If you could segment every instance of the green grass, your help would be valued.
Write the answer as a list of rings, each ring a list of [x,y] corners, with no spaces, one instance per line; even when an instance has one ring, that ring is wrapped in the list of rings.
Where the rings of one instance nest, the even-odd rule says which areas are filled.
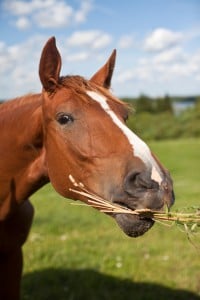
[[[179,231],[176,227],[170,228],[157,224],[142,237],[135,239],[127,238],[111,218],[87,207],[70,205],[70,200],[63,199],[55,193],[49,184],[33,196],[32,200],[36,212],[33,226],[28,241],[24,247],[24,255],[25,259],[22,294],[22,299],[39,300],[67,299],[80,300],[84,299],[93,300],[113,300],[131,299],[138,300],[152,300],[156,299],[165,300],[191,300],[200,299],[200,250],[195,249],[187,239],[186,235]],[[174,181],[176,197],[176,203],[175,208],[200,204],[200,191],[199,187],[200,179],[200,140],[191,140],[153,142],[149,144],[154,152],[171,172]]]

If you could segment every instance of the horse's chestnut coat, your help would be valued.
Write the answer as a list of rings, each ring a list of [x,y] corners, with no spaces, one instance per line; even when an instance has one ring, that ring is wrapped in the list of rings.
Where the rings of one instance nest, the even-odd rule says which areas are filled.
[[[165,205],[170,206],[174,201],[172,181],[169,174],[152,153],[147,145],[126,126],[128,112],[127,105],[112,95],[109,90],[115,63],[116,53],[115,49],[103,67],[94,74],[91,79],[87,80],[80,76],[60,76],[61,58],[55,43],[55,38],[51,38],[47,42],[42,52],[39,68],[39,74],[42,85],[42,93],[24,96],[0,105],[0,133],[1,137],[0,158],[0,284],[0,299],[13,300],[20,300],[20,282],[22,271],[22,246],[27,237],[33,217],[33,208],[28,199],[31,195],[45,184],[50,181],[57,191],[65,197],[76,199],[77,195],[69,189],[73,187],[69,177],[70,173],[78,181],[82,182],[86,187],[94,193],[109,201],[123,205],[132,209],[147,208],[160,210]],[[111,214],[126,234],[132,237],[140,236],[148,230],[153,224],[153,220],[122,214]],[[87,198],[82,195],[80,200],[87,202]]]

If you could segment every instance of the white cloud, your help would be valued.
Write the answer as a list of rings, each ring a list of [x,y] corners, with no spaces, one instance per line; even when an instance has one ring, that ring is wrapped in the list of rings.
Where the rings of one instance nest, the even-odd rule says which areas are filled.
[[[153,61],[155,63],[169,63],[175,61],[184,61],[186,57],[186,55],[181,47],[173,47],[175,48],[168,49],[154,56]]]
[[[148,51],[161,51],[165,50],[170,47],[178,45],[183,39],[183,34],[180,32],[171,31],[171,30],[163,28],[156,28],[152,33],[148,35],[144,42],[144,49]]]
[[[152,81],[152,71],[154,71],[150,68],[151,67],[147,65],[145,66],[136,66],[135,68],[120,72],[117,77],[116,80],[116,82],[122,83],[126,83],[128,81],[148,81]]]
[[[192,64],[195,69],[200,69],[200,49],[198,50],[197,50],[195,54],[190,58],[190,60],[191,66]]]
[[[197,51],[189,54],[184,52],[183,49],[177,48],[167,54],[162,57],[159,55],[154,57],[152,61],[154,65],[154,69],[155,71],[159,71],[161,75],[161,78],[171,80],[175,80],[179,77],[180,78],[193,76],[195,78],[196,74],[200,74],[200,50]],[[162,53],[165,54],[165,52]]]
[[[83,61],[84,61],[88,59],[89,57],[89,52],[80,52],[78,53],[68,54],[66,58],[66,61],[72,62],[76,61],[74,62]]]
[[[41,90],[41,86],[38,73],[38,69],[39,61],[42,49],[48,38],[48,37],[37,35],[39,36],[32,36],[27,40],[21,43],[9,45],[9,46],[0,41],[0,75],[1,79],[0,83],[1,97],[11,98],[13,97],[22,95],[29,92],[38,92]],[[91,64],[88,65],[89,59],[93,59],[93,61],[97,63],[97,68],[99,66],[97,62],[98,61],[99,53],[102,54],[102,48],[108,41],[107,34],[99,32],[97,34],[92,35],[92,41],[89,37],[86,41],[82,41],[87,47],[81,50],[79,44],[72,48],[67,49],[63,47],[63,42],[61,46],[57,38],[57,45],[62,57],[63,64],[62,73],[64,74],[78,73],[83,75],[87,72],[93,74],[94,70]],[[12,89],[9,88],[10,83],[12,83]],[[92,47],[89,47],[91,41]],[[103,62],[105,61],[105,57],[103,57]],[[96,39],[99,39],[98,44]]]
[[[112,38],[110,35],[99,30],[89,30],[85,31],[75,31],[67,40],[67,45],[73,47],[89,47],[92,49],[100,49],[105,47],[111,43],[112,39]]]
[[[94,40],[97,39],[100,34],[100,31],[96,30],[89,30],[85,31],[76,31],[67,39],[67,43],[68,45],[73,47],[82,46],[87,46],[93,43]]]
[[[189,54],[184,52],[182,48],[173,48],[157,54],[153,54],[142,58],[136,63],[134,67],[122,70],[117,74],[116,78],[116,82],[122,85],[128,82],[139,82],[143,83],[144,87],[148,84],[161,85],[165,85],[166,91],[168,86],[172,85],[174,86],[176,82],[184,82],[188,79],[188,85],[195,84],[195,80],[199,80],[200,68],[200,49]]]
[[[200,75],[198,75],[194,78],[198,81],[200,81]]]
[[[184,37],[186,41],[189,41],[200,37],[200,27],[193,27],[193,28],[185,32],[184,33]]]
[[[133,44],[133,37],[129,35],[124,35],[122,36],[121,36],[118,43],[118,47],[123,49],[130,48]]]
[[[39,60],[42,48],[45,42],[46,38],[39,36],[32,37],[24,43],[16,44],[9,46],[3,43],[0,43],[0,62],[1,66],[0,71],[0,75],[1,79],[0,84],[0,89],[6,94],[6,98],[10,98],[16,96],[22,95],[24,93],[36,91],[41,91],[41,85],[39,80],[38,71]],[[12,85],[12,89],[9,89],[10,85]]]
[[[29,25],[32,25],[44,28],[59,28],[70,25],[78,23],[82,23],[86,21],[88,13],[92,10],[92,0],[82,0],[79,8],[75,9],[70,5],[63,0],[32,0],[28,1],[12,0],[4,0],[3,6],[5,10],[16,18],[16,21],[14,22],[19,29],[25,29],[25,27],[28,23],[27,20],[29,20]],[[25,19],[27,23],[25,25]]]
[[[130,36],[124,35],[118,41],[123,50],[119,51],[119,60],[117,60],[115,76],[113,78],[113,88],[118,95],[131,95],[135,92],[156,93],[166,92],[181,93],[183,88],[183,92],[192,91],[199,91],[200,69],[200,49],[191,47],[192,37],[184,32],[179,34],[179,39],[172,43],[166,42],[166,37],[159,50],[157,45],[156,51],[144,51],[143,45],[137,43],[137,47],[136,51],[130,51],[129,47],[135,46],[135,41]],[[0,42],[0,75],[1,79],[0,83],[1,97],[11,98],[29,92],[37,92],[41,90],[41,86],[38,74],[38,67],[41,51],[48,37],[40,36],[30,36],[30,39],[19,44],[15,44],[8,46],[4,41]],[[82,30],[76,31],[64,41],[61,35],[62,42],[60,43],[58,37],[57,44],[63,60],[62,74],[79,74],[89,76],[102,65],[103,65],[111,52],[106,48],[112,44],[112,36],[107,33],[100,30]],[[21,18],[21,28],[26,27],[26,19],[32,21],[29,13],[19,15],[19,21]],[[45,4],[54,2],[56,0],[47,0]],[[132,62],[135,67],[130,67]],[[12,82],[12,89],[9,87]],[[38,5],[40,4],[40,0],[38,0]],[[35,3],[36,0],[30,1]],[[182,43],[184,37],[184,43]]]
[[[5,0],[3,4],[4,9],[13,15],[19,16],[24,15],[30,14],[31,13],[33,8],[32,7],[32,2],[23,1],[11,0]]]
[[[72,16],[73,16],[73,8],[68,5],[62,2],[59,2],[55,5],[51,5],[46,9],[41,10],[37,12],[34,16],[35,23],[39,26],[44,28],[59,27],[65,26],[69,24],[70,24]]]
[[[110,44],[112,40],[112,38],[109,34],[105,33],[101,33],[98,37],[98,38],[95,39],[92,46],[93,49],[100,49],[104,48]]]
[[[125,70],[127,71],[122,71],[118,74],[116,78],[116,82],[123,83],[127,81],[132,80],[134,77],[134,71],[132,70]]]
[[[28,18],[24,17],[19,17],[21,18],[18,18],[16,22],[16,26],[18,29],[22,29],[22,30],[26,29],[30,27],[30,22]]]
[[[76,12],[75,13],[75,21],[78,23],[82,23],[86,21],[86,18],[88,14],[92,9],[92,2],[88,0],[83,0],[81,4],[80,9]]]
[[[4,0],[4,5],[3,5],[6,10],[13,15],[17,16],[28,15],[29,15],[41,9],[47,9],[56,3],[55,2],[54,0],[33,0],[29,1],[15,0]]]

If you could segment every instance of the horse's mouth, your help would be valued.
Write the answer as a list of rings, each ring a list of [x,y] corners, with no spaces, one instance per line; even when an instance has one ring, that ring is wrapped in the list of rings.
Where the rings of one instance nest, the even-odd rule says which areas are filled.
[[[117,214],[113,214],[113,216],[119,226],[124,232],[127,235],[131,237],[138,237],[144,234],[145,233],[153,226],[154,222],[150,217],[144,215],[144,216],[133,214],[119,213],[115,213]],[[125,208],[134,210],[134,208],[130,208],[130,206],[121,202],[117,204],[119,204]]]
[[[122,206],[126,209],[132,210],[143,209],[148,208],[146,209],[151,209],[154,211],[163,211],[166,196],[164,192],[161,190],[156,191],[152,190],[148,190],[148,191],[140,193],[139,198],[133,197],[128,197],[123,199],[123,202],[117,198],[112,202],[116,204]],[[147,214],[140,215],[142,214],[118,213],[112,215],[119,226],[124,232],[126,234],[131,237],[138,237],[142,235],[148,231],[153,225],[154,221],[151,214],[147,213]],[[167,195],[168,202],[173,203],[174,196],[172,192],[170,195]]]
[[[126,234],[131,237],[138,237],[142,235],[146,232],[153,226],[154,222],[151,218],[143,217],[138,215],[122,214],[115,214],[114,217],[116,221],[119,226],[124,232]]]

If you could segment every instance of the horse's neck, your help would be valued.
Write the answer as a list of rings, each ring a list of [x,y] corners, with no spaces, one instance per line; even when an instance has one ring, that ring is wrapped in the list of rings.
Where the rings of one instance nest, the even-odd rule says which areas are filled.
[[[17,204],[23,201],[44,184],[48,181],[45,165],[45,151],[43,145],[42,107],[41,106],[41,95],[30,95],[25,97],[14,100],[0,106],[0,138],[1,142],[0,153],[0,184],[1,188],[0,193],[0,220],[4,218]]]
[[[34,147],[35,143],[38,144],[40,138],[42,143],[42,120],[41,99],[41,95],[30,95],[10,101],[4,104],[0,105],[0,133],[1,143],[0,154],[6,161],[8,160],[13,162],[18,161],[20,165],[25,164],[29,159],[29,154],[31,154],[31,160],[34,151],[29,151]],[[4,161],[1,161],[0,164],[4,165]],[[11,167],[13,169],[16,167],[13,164]],[[23,160],[21,159],[22,157],[23,154]]]

